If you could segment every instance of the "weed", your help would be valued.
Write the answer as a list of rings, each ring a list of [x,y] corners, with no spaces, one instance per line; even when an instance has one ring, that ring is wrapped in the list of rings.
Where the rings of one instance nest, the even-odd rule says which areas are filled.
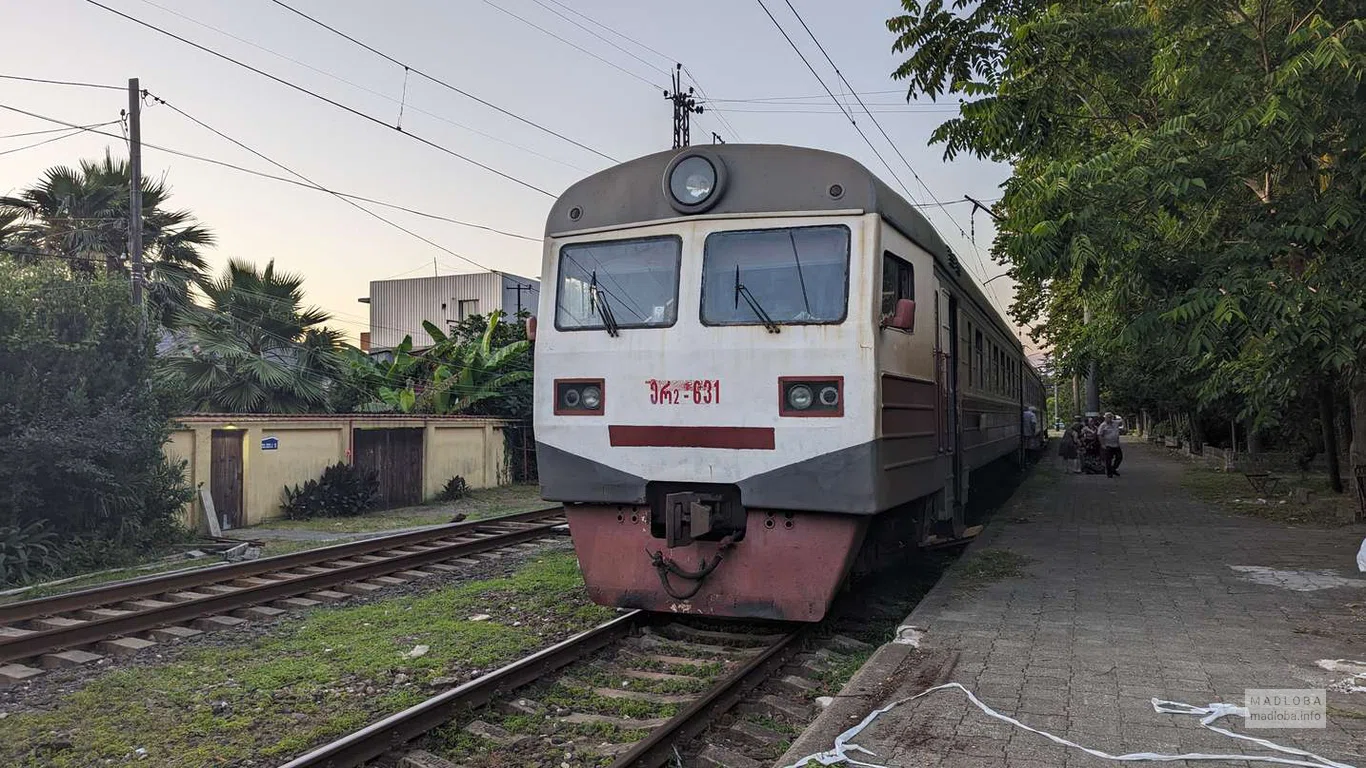
[[[974,591],[1001,580],[1025,575],[1024,567],[1032,562],[1030,558],[1008,550],[998,549],[983,549],[965,558],[958,567],[959,578],[958,587],[964,591]]]

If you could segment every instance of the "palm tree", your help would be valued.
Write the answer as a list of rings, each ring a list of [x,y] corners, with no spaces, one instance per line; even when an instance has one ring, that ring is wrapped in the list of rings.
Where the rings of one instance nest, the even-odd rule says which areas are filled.
[[[175,318],[179,338],[161,364],[163,375],[194,399],[196,411],[293,413],[326,410],[330,392],[344,374],[346,363],[341,354],[341,333],[321,326],[331,317],[319,308],[303,306],[302,276],[276,272],[272,259],[261,272],[248,262],[232,259],[220,277],[202,286],[209,305],[181,310]]]
[[[424,328],[436,344],[424,355],[435,365],[428,387],[423,391],[421,399],[431,411],[438,413],[464,413],[487,401],[506,396],[512,385],[532,379],[532,374],[527,359],[530,348],[530,341],[520,340],[500,346],[494,345],[503,312],[495,311],[488,316],[487,326],[479,339],[463,342],[447,335],[430,322],[424,322]]]
[[[29,261],[47,257],[63,259],[76,275],[95,275],[102,269],[106,275],[129,274],[128,239],[129,172],[127,161],[114,159],[107,151],[102,161],[82,161],[77,170],[62,165],[48,169],[38,184],[20,192],[17,197],[0,197],[0,245],[11,254]],[[212,244],[214,236],[187,211],[165,208],[171,192],[164,179],[144,179],[142,187],[143,237],[150,313],[166,324],[191,303],[190,287],[206,280],[207,264],[198,249]]]

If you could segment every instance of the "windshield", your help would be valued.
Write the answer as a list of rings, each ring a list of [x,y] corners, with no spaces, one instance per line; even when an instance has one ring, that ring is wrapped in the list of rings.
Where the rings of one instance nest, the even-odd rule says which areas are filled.
[[[672,326],[675,322],[681,250],[681,239],[675,236],[564,245],[561,249],[555,326],[561,330],[632,328]]]
[[[710,325],[840,323],[846,318],[850,233],[845,226],[812,227],[719,232],[709,235],[704,248],[702,322]]]

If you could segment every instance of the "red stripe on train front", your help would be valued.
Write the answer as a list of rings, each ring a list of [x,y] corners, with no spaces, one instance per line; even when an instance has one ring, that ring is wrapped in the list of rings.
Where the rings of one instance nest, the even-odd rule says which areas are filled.
[[[614,447],[670,447],[763,450],[775,450],[775,430],[771,427],[662,426],[608,425],[610,445]]]

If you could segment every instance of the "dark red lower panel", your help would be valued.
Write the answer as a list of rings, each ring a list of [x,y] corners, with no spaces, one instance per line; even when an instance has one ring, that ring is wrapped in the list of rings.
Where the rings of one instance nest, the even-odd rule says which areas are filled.
[[[697,594],[686,600],[673,599],[664,589],[647,552],[662,551],[682,569],[695,572],[704,560],[710,560],[719,547],[715,542],[699,542],[672,550],[651,535],[647,507],[566,505],[573,540],[589,594],[598,604],[673,613],[812,622],[821,620],[847,574],[867,528],[868,517],[815,513],[795,513],[789,528],[783,513],[748,510],[746,535],[706,579]],[[672,575],[675,593],[684,591],[692,583]]]

